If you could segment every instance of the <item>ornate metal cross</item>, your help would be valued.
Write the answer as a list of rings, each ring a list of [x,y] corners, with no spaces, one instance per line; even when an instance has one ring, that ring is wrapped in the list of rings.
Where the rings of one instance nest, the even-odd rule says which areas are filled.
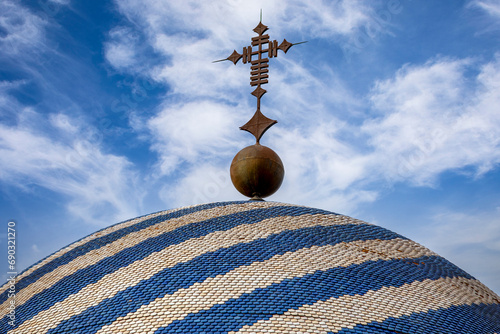
[[[251,63],[251,69],[250,86],[257,86],[251,94],[257,98],[257,109],[252,119],[239,129],[252,133],[255,137],[258,144],[261,137],[271,126],[278,122],[268,118],[261,113],[260,108],[260,103],[262,97],[267,91],[261,86],[268,83],[268,63],[270,58],[277,57],[279,49],[285,53],[294,45],[301,44],[307,42],[302,42],[293,44],[284,39],[282,43],[278,46],[278,42],[275,40],[270,42],[268,34],[263,35],[269,28],[261,22],[252,30],[259,35],[252,38],[251,46],[244,47],[242,54],[238,53],[235,49],[228,58],[215,61],[214,62],[226,61],[227,60],[231,61],[236,65],[241,58],[244,64]],[[269,58],[265,56],[266,52]],[[253,47],[257,48],[255,51]]]

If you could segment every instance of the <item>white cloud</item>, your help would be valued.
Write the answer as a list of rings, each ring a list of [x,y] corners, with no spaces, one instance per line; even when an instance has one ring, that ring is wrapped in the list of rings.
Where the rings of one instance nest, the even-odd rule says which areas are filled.
[[[176,183],[165,185],[160,191],[160,197],[164,202],[176,207],[213,202],[233,200],[244,197],[237,192],[231,183],[229,172],[229,165],[221,167],[216,166],[212,163],[203,163],[203,164],[191,166],[190,170],[182,177],[180,177]]]
[[[77,134],[79,130],[77,126],[73,124],[71,118],[64,114],[51,114],[49,118],[49,120],[52,126],[57,129],[71,135]]]
[[[66,115],[52,115],[50,124],[44,124],[43,119],[34,110],[20,109],[19,125],[10,127],[0,124],[0,180],[5,183],[29,191],[30,185],[36,185],[67,196],[69,200],[67,207],[70,213],[85,222],[104,225],[136,215],[141,198],[141,191],[136,187],[137,175],[133,170],[130,162],[125,158],[103,152],[97,143],[87,140],[89,133],[70,120]],[[56,126],[51,132],[46,132],[51,123]]]
[[[97,130],[75,115],[80,111],[78,105],[52,81],[64,81],[65,75],[73,80],[73,66],[63,73],[48,72],[45,64],[38,61],[45,56],[56,57],[57,60],[77,66],[82,66],[69,55],[63,55],[49,46],[54,42],[45,35],[45,29],[49,23],[15,1],[1,1],[0,6],[0,45],[2,50],[0,58],[7,66],[16,66],[12,69],[21,74],[22,80],[0,82],[0,115],[2,119],[0,125],[0,181],[4,184],[30,193],[34,187],[44,188],[65,199],[64,204],[71,215],[77,220],[93,224],[106,225],[138,214],[143,194],[138,181],[138,174],[128,159],[108,152],[102,146],[101,141],[102,137]],[[23,85],[34,85],[33,96],[41,89],[46,100],[39,99],[37,107],[25,107],[23,92],[27,91]],[[55,14],[59,7],[55,7],[48,2],[39,2],[46,14]],[[69,3],[66,1],[57,1],[57,6]],[[51,104],[48,111],[44,107],[45,102]]]
[[[211,61],[226,57],[244,41],[249,41],[249,35],[258,21],[259,10],[263,8],[263,22],[271,27],[270,33],[272,38],[283,39],[282,27],[289,29],[292,36],[304,34],[310,38],[317,37],[349,35],[372,20],[370,7],[358,1],[340,1],[328,5],[321,1],[312,1],[306,5],[299,1],[252,2],[236,1],[189,2],[141,1],[127,0],[116,3],[119,9],[136,26],[142,27],[154,50],[165,57],[164,64],[156,68],[153,75],[156,80],[167,82],[173,94],[168,97],[176,102],[165,104],[160,113],[149,121],[149,128],[152,134],[153,150],[159,153],[160,173],[167,176],[186,163],[188,167],[182,169],[185,174],[181,184],[190,184],[190,169],[194,173],[200,170],[196,167],[208,161],[215,168],[222,168],[222,158],[230,161],[239,150],[251,144],[252,139],[238,143],[231,139],[238,135],[234,130],[249,119],[255,109],[250,87],[244,78],[248,76],[248,66],[234,66],[230,63],[211,64]],[[273,73],[273,96],[265,99],[264,113],[270,117],[277,118],[285,116],[289,119],[300,119],[297,131],[305,131],[306,135],[301,138],[303,146],[298,153],[291,135],[284,132],[278,136],[287,138],[283,147],[283,158],[288,161],[288,154],[308,159],[312,150],[320,150],[313,145],[323,143],[320,154],[312,159],[316,162],[304,169],[290,170],[290,175],[296,175],[295,180],[312,172],[321,174],[315,178],[328,184],[329,191],[344,189],[354,181],[363,168],[352,148],[337,142],[336,147],[329,147],[330,143],[320,141],[333,139],[331,129],[325,128],[315,129],[314,125],[330,112],[332,103],[348,108],[359,104],[343,86],[339,78],[326,67],[320,70],[330,74],[326,80],[319,80],[301,64],[288,61],[282,56],[281,62],[285,64],[284,74]],[[338,159],[333,163],[323,167],[320,161],[326,159]],[[336,173],[354,174],[348,177],[337,178]],[[128,49],[132,49],[134,43],[123,39]],[[120,68],[120,60],[112,60],[108,57],[111,63]],[[319,116],[314,119],[307,117],[312,110]],[[316,139],[307,144],[311,136]],[[305,191],[313,194],[313,188]],[[315,104],[310,101],[322,101]]]
[[[496,107],[500,102],[500,57],[491,62],[481,66],[477,77],[467,77],[467,70],[478,65],[469,60],[436,59],[420,66],[404,66],[393,78],[376,84],[371,97],[375,110],[382,116],[366,121],[362,129],[371,136],[370,142],[374,149],[372,163],[375,170],[391,181],[407,181],[419,185],[433,185],[440,173],[449,170],[457,170],[470,166],[476,168],[476,176],[495,167],[500,161],[499,145],[500,131],[500,116]]]
[[[324,64],[311,66],[293,62],[284,56],[279,59],[279,63],[274,63],[271,81],[266,89],[271,92],[263,98],[263,110],[268,113],[272,113],[283,122],[292,120],[288,126],[298,126],[302,128],[316,127],[323,122],[335,123],[335,128],[339,128],[339,119],[351,118],[363,105],[359,98],[351,91],[347,87],[336,71]],[[301,53],[300,45],[293,52]]]
[[[41,49],[44,45],[45,37],[43,32],[47,23],[42,19],[32,13],[27,9],[21,6],[15,1],[7,0],[0,2],[0,46],[2,50],[2,54],[11,56],[21,54],[35,49]]]
[[[174,92],[191,96],[201,96],[215,98],[224,98],[234,101],[240,101],[248,83],[241,79],[244,73],[248,73],[248,69],[244,66],[233,67],[229,64],[209,64],[214,60],[227,57],[233,49],[243,47],[242,41],[249,41],[249,34],[258,21],[259,11],[263,7],[264,21],[271,27],[270,36],[280,40],[284,37],[280,27],[286,27],[291,30],[292,35],[306,35],[310,38],[351,34],[356,29],[373,19],[370,15],[370,8],[359,1],[341,1],[331,4],[326,4],[322,1],[312,1],[305,5],[300,1],[260,1],[248,2],[236,0],[230,1],[200,1],[182,2],[149,0],[145,1],[126,0],[117,2],[119,9],[134,25],[142,27],[154,50],[166,58],[165,64],[156,69],[155,78],[166,82],[173,88]],[[117,53],[128,59],[134,44],[132,42],[121,43]],[[115,62],[117,67],[121,67],[120,56]],[[222,68],[225,75],[220,75]]]
[[[349,34],[354,29],[364,24],[370,20],[370,6],[365,6],[363,1],[339,1],[326,4],[320,0],[309,1],[306,6],[302,1],[296,0],[287,1],[281,0],[271,2],[262,0],[249,2],[241,0],[221,0],[208,2],[200,1],[181,2],[149,0],[144,1],[127,0],[117,2],[118,7],[131,21],[135,22],[137,18],[144,22],[156,33],[168,27],[174,28],[179,32],[187,33],[200,32],[210,32],[210,36],[215,38],[224,43],[230,43],[232,39],[240,40],[247,37],[245,26],[253,28],[258,20],[260,9],[263,9],[263,23],[270,22],[269,18],[273,18],[272,26],[273,31],[277,31],[283,26],[282,22],[287,22],[287,26],[308,32],[309,36],[321,36],[333,34]]]
[[[433,185],[443,171],[475,166],[477,175],[492,168],[500,161],[497,138],[498,119],[491,106],[498,104],[496,82],[498,60],[483,66],[477,79],[468,77],[467,71],[478,66],[474,60],[437,58],[422,65],[407,65],[399,70],[393,78],[377,83],[368,98],[372,105],[368,106],[347,89],[343,82],[328,68],[321,69],[322,76],[312,75],[311,69],[282,57],[279,62],[280,70],[273,74],[272,96],[264,99],[264,114],[287,123],[285,129],[277,127],[264,137],[272,139],[284,162],[287,176],[282,192],[289,194],[304,194],[318,200],[341,193],[351,201],[374,201],[378,192],[370,190],[370,184],[384,180],[390,183],[403,181],[418,185]],[[174,103],[167,104],[149,123],[154,150],[159,153],[161,174],[168,175],[185,163],[192,167],[210,161],[212,165],[221,168],[221,153],[228,159],[247,144],[229,143],[228,138],[234,137],[229,129],[245,122],[241,114],[235,115],[237,109],[251,110],[248,83],[241,79],[247,76],[248,68],[226,64],[209,64],[211,60],[225,57],[244,40],[248,39],[249,27],[253,27],[260,8],[264,9],[264,22],[271,26],[272,37],[282,35],[281,26],[311,37],[330,38],[342,36],[346,39],[356,37],[361,27],[368,32],[375,23],[381,24],[381,14],[363,2],[341,1],[327,5],[320,1],[313,1],[306,5],[298,1],[255,2],[250,4],[242,1],[191,2],[137,1],[127,0],[116,3],[121,12],[143,29],[154,49],[165,57],[165,63],[154,70],[154,78],[168,83],[172,90]],[[372,116],[358,129],[331,109],[339,107],[347,111],[364,114],[363,109],[372,111]],[[384,10],[395,16],[403,9],[388,5]],[[370,147],[360,144],[361,138],[367,139]],[[392,21],[387,17],[383,23],[387,28]],[[120,68],[120,60],[109,61]],[[122,38],[130,48],[134,43]],[[273,22],[267,22],[265,17],[273,17]],[[188,183],[189,173],[187,167],[185,176]],[[316,117],[309,117],[312,111]]]
[[[298,116],[299,110],[305,112],[299,98],[295,110],[291,103],[286,115],[298,121],[299,126],[291,121],[286,128],[275,127],[268,136],[284,162],[286,175],[282,190],[275,197],[280,200],[292,202],[305,203],[349,213],[361,204],[377,200],[381,182],[391,185],[398,181],[420,186],[435,186],[444,171],[459,171],[471,166],[475,172],[470,176],[476,177],[498,166],[500,162],[500,115],[496,107],[500,104],[500,56],[484,64],[468,59],[437,58],[421,65],[405,65],[392,78],[376,83],[368,98],[371,103],[371,114],[361,127],[338,119],[326,110],[335,103],[314,105],[315,118],[307,121]],[[301,91],[317,91],[321,84],[306,89],[287,86],[292,95],[300,95]],[[354,108],[369,108],[360,104],[353,103],[349,97],[343,103]],[[317,101],[313,94],[307,94],[307,99]],[[363,140],[367,140],[368,146],[362,144]]]
[[[153,149],[160,153],[160,173],[166,175],[170,174],[184,162],[200,164],[216,157],[220,158],[226,156],[237,147],[237,143],[229,139],[233,137],[230,132],[235,132],[234,127],[237,117],[233,109],[225,105],[207,101],[197,101],[184,104],[168,105],[155,117],[149,121],[149,127],[153,135]]]
[[[71,0],[48,0],[48,1],[56,3],[62,5],[67,5],[69,4]]]
[[[492,16],[499,18],[500,18],[500,4],[498,1],[494,0],[473,0],[475,1],[471,1],[470,5],[473,6],[480,8],[485,11]]]
[[[371,7],[365,6],[363,1],[342,1],[325,3],[324,1],[312,1],[307,3],[306,7],[302,1],[287,2],[287,8],[280,17],[284,22],[288,22],[292,27],[295,26],[299,27],[303,30],[308,31],[310,36],[314,38],[319,37],[327,38],[333,35],[351,35],[355,29],[371,21]]]
[[[473,166],[477,176],[493,168],[500,160],[498,146],[498,117],[493,106],[498,104],[498,59],[482,66],[472,59],[437,58],[421,65],[406,65],[397,72],[393,78],[377,82],[370,94],[363,99],[351,92],[337,75],[326,65],[322,68],[311,68],[281,56],[268,89],[273,93],[264,98],[263,113],[286,124],[283,129],[276,125],[265,137],[263,144],[269,137],[285,164],[286,176],[282,191],[276,198],[300,202],[307,198],[316,203],[335,195],[349,212],[361,203],[376,200],[378,193],[370,187],[377,182],[408,182],[415,185],[434,185],[442,172]],[[326,5],[321,1],[314,1],[305,5],[298,1],[255,2],[231,1],[207,2],[178,2],[125,0],[117,3],[120,10],[136,26],[140,26],[154,49],[165,57],[165,61],[153,71],[153,78],[168,83],[171,90],[169,101],[148,123],[154,150],[159,153],[161,175],[170,175],[183,165],[180,184],[190,184],[190,171],[198,173],[197,167],[209,161],[214,168],[222,168],[222,158],[230,160],[235,153],[252,142],[229,142],[235,136],[231,129],[244,123],[252,114],[254,100],[248,94],[251,90],[244,78],[248,76],[248,68],[227,63],[209,64],[213,60],[225,57],[249,37],[249,27],[253,28],[260,8],[264,9],[264,22],[271,26],[270,33],[274,39],[283,34],[282,27],[287,27],[293,35],[350,39],[356,37],[361,28],[367,31],[376,23],[390,30],[391,16],[382,21],[381,12],[397,15],[402,9],[389,4],[377,12],[363,2],[341,1]],[[361,127],[336,110],[342,110],[344,114],[369,116]],[[480,74],[473,79],[468,71],[479,68]],[[273,17],[273,22],[267,22],[265,17]],[[120,60],[110,61],[120,67]],[[313,69],[322,75],[312,74]],[[134,43],[125,42],[130,48]]]
[[[0,115],[4,117],[15,117],[17,114],[18,106],[15,100],[11,96],[11,91],[16,89],[27,82],[24,80],[9,81],[5,80],[6,81],[0,81]]]
[[[285,180],[281,192],[277,194],[276,198],[285,201],[299,203],[308,203],[325,208],[339,210],[343,208],[343,212],[351,212],[359,203],[375,200],[376,194],[353,185],[366,176],[370,172],[365,170],[368,161],[354,146],[336,139],[344,129],[342,123],[337,121],[326,123],[318,121],[319,125],[308,129],[300,129],[290,130],[279,128],[273,129],[275,134],[272,141],[276,147],[276,151],[282,158],[285,168]]]
[[[132,29],[124,27],[119,27],[112,29],[109,33],[109,40],[104,45],[106,59],[111,65],[118,69],[131,69],[132,67],[137,65],[137,58],[138,38]]]

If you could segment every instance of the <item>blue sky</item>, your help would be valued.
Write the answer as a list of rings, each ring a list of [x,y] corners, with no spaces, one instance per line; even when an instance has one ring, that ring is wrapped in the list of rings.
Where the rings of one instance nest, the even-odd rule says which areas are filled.
[[[5,0],[0,3],[0,220],[5,228],[0,241],[5,253],[7,221],[17,222],[18,271],[25,268],[62,247],[94,231],[126,219],[160,210],[208,202],[244,199],[231,185],[228,171],[231,160],[239,150],[254,143],[251,134],[238,130],[255,112],[255,99],[250,93],[248,64],[212,63],[249,44],[261,10],[272,40],[308,41],[271,61],[268,94],[262,99],[262,112],[279,122],[262,138],[262,144],[272,147],[284,161],[286,175],[281,189],[268,200],[313,206],[348,215],[389,228],[437,251],[500,294],[500,2],[492,0],[444,1],[387,0],[375,1],[202,1],[142,0],[93,1],[55,0],[19,1]],[[3,282],[7,271],[5,259],[0,267]]]

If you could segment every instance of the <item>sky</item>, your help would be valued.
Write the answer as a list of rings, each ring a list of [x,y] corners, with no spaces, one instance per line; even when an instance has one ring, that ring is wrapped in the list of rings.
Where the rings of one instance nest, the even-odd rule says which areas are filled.
[[[218,201],[246,200],[231,184],[228,167],[237,152],[255,141],[252,135],[238,129],[251,118],[257,105],[249,81],[249,64],[211,63],[249,45],[261,13],[271,39],[308,43],[295,46],[270,61],[268,92],[262,99],[262,113],[278,122],[260,140],[280,155],[286,169],[282,188],[267,200],[310,206],[352,216],[387,228],[420,243],[451,261],[500,294],[500,45],[500,2],[496,0],[376,0],[372,1],[224,0],[111,0],[89,1],[61,0],[1,0],[0,5],[0,218],[1,280],[7,281],[7,227],[10,220],[16,223],[16,268],[19,272],[57,250],[97,230],[134,217],[171,208]]]

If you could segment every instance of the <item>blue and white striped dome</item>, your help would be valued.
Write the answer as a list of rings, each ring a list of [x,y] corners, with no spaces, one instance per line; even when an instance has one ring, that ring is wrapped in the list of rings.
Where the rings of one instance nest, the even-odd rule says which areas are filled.
[[[228,202],[203,205],[161,212],[127,221],[99,231],[56,252],[19,275],[15,327],[9,326],[7,284],[0,289],[1,333],[83,333],[122,333],[363,333],[500,333],[500,298],[477,280],[445,259],[422,246],[386,229],[345,216],[310,208],[272,202]]]

